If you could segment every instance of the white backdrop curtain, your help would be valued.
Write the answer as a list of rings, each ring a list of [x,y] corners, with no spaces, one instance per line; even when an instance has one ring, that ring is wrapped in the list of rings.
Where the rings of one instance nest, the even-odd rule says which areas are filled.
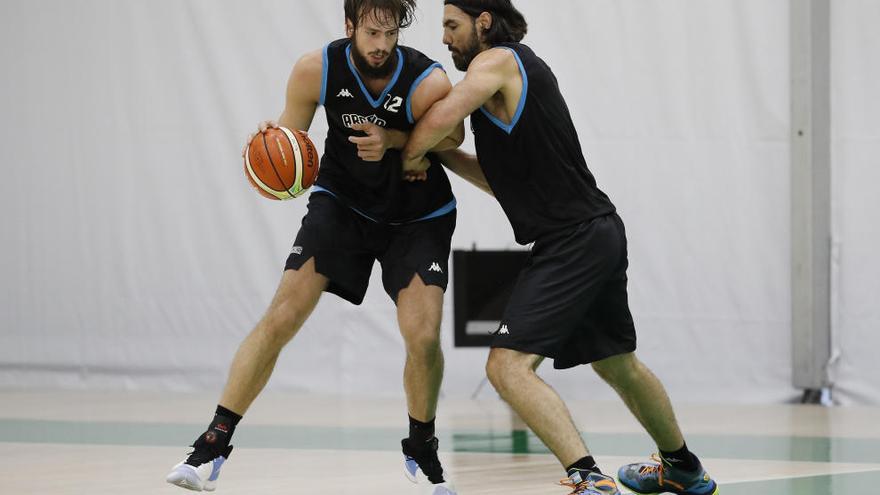
[[[876,190],[880,180],[880,111],[880,67],[876,56],[880,51],[880,34],[875,27],[880,17],[880,3],[870,0],[833,0],[832,5],[832,218],[833,226],[832,295],[832,326],[836,360],[832,368],[838,399],[845,403],[880,403],[880,362],[877,358],[880,340],[880,259],[877,252],[880,245],[880,197]]]
[[[344,34],[342,1],[222,0],[0,0],[0,114],[2,149],[0,276],[0,388],[220,390],[234,350],[268,305],[305,207],[305,199],[275,204],[256,195],[244,179],[239,154],[245,138],[260,121],[280,115],[287,76],[298,56]],[[781,402],[799,395],[791,386],[789,267],[789,99],[788,0],[521,0],[517,3],[531,24],[526,41],[554,68],[574,117],[590,166],[626,221],[630,243],[631,302],[639,333],[641,356],[664,381],[677,402]],[[877,159],[880,143],[877,64],[868,64],[880,50],[878,6],[870,0],[835,0],[835,231],[838,236],[835,337],[841,356],[836,369],[841,401],[880,404],[879,368],[872,349],[878,348],[878,246]],[[402,396],[403,349],[392,304],[382,291],[377,269],[364,305],[356,308],[328,294],[280,360],[269,386],[273,390]],[[453,183],[460,205],[455,248],[516,249],[510,228],[495,201],[457,179]],[[442,329],[447,362],[444,395],[468,396],[482,380],[486,349],[453,349],[450,296]],[[418,21],[401,40],[443,62],[454,81],[461,80],[440,40],[441,1],[421,1]],[[613,396],[588,368],[558,373],[546,366],[542,374],[565,395]],[[327,125],[320,113],[310,132],[321,150]]]

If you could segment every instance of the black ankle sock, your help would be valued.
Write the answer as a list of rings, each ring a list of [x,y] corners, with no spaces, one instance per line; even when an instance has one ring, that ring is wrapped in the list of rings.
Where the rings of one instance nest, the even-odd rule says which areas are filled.
[[[231,410],[227,409],[220,405],[218,405],[214,415],[225,417],[230,419],[233,429],[239,423],[243,416],[237,414]]]
[[[207,430],[202,437],[207,444],[218,449],[222,449],[229,445],[233,433],[242,416],[227,409],[222,406],[218,405],[214,417]]]
[[[573,471],[587,471],[602,474],[601,470],[598,467],[593,457],[591,456],[586,456],[573,464],[566,469],[567,474],[570,476]]]
[[[213,419],[206,430],[193,443],[193,451],[185,462],[190,465],[197,467],[219,456],[228,457],[232,449],[229,444],[233,433],[242,416],[218,405]]]
[[[660,450],[660,456],[669,465],[677,469],[685,471],[695,471],[699,469],[700,465],[699,459],[691,452],[689,450],[686,444],[681,449],[671,452]]]
[[[409,439],[415,442],[426,442],[435,436],[435,418],[428,422],[421,422],[409,416]]]

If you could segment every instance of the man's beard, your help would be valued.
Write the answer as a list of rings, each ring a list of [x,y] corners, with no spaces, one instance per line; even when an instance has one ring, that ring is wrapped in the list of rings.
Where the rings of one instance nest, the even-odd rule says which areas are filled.
[[[354,64],[360,74],[369,79],[383,79],[388,77],[393,73],[396,68],[397,62],[397,44],[392,49],[391,56],[387,57],[384,63],[378,67],[371,65],[370,61],[366,57],[362,55],[358,47],[356,38],[352,38],[352,49],[351,53]],[[372,53],[379,55],[379,52]]]
[[[466,71],[473,60],[481,51],[481,47],[475,24],[474,22],[471,39],[471,42],[461,50],[455,50],[451,47],[449,48],[451,53],[454,64],[457,70],[462,71]]]

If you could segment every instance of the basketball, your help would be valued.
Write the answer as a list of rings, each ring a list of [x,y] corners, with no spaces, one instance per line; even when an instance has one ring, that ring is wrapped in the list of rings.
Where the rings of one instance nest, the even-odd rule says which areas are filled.
[[[244,159],[245,174],[253,187],[264,197],[275,200],[289,200],[302,194],[315,182],[319,168],[318,154],[312,141],[303,131],[280,128],[270,128],[264,133],[257,133],[248,145]]]

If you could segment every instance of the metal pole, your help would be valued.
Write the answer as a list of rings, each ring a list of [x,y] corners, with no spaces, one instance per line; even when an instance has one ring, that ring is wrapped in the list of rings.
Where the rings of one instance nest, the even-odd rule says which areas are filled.
[[[831,385],[827,366],[831,358],[830,277],[831,257],[831,189],[830,0],[791,0],[791,96],[792,100],[791,171],[791,254],[793,370],[793,385],[804,390],[804,402],[820,402]]]

